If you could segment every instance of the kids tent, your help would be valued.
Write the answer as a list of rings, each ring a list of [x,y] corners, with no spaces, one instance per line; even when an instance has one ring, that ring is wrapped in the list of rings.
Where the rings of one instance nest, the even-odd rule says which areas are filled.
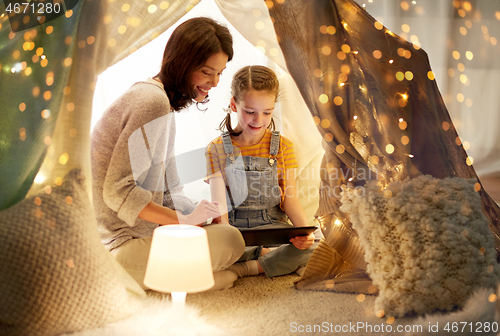
[[[357,235],[352,230],[350,220],[340,209],[340,194],[331,192],[352,177],[354,183],[363,183],[357,171],[372,172],[383,184],[427,174],[440,179],[447,177],[478,178],[464,149],[439,92],[425,52],[415,43],[408,42],[387,29],[356,2],[349,0],[303,2],[293,0],[277,1],[215,1],[224,15],[250,41],[266,41],[266,50],[277,50],[269,56],[292,77],[308,110],[283,118],[292,140],[311,134],[305,149],[312,143],[323,148],[324,156],[321,160],[321,187],[318,207],[316,211],[324,236],[307,272],[301,283],[303,287],[328,290],[327,281],[345,274],[349,281],[367,281],[366,266]],[[45,23],[34,16],[11,18],[7,14],[1,19],[0,58],[2,73],[1,173],[0,209],[6,209],[21,201],[28,193],[44,186],[33,184],[35,177],[43,171],[46,180],[61,185],[63,176],[73,168],[79,168],[90,177],[89,132],[93,97],[97,75],[153,39],[179,19],[195,5],[195,1],[130,2],[86,0],[77,2],[61,16]],[[479,184],[482,208],[499,247],[499,208]],[[258,9],[263,17],[250,30],[240,18]],[[21,24],[30,25],[33,20],[41,22],[24,31]],[[310,164],[314,158],[307,158],[303,164]],[[331,171],[342,172],[332,176]]]

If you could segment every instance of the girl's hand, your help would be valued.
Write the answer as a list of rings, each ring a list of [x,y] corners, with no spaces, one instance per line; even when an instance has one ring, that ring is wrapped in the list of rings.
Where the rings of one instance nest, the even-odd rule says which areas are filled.
[[[206,222],[210,218],[216,218],[221,216],[218,207],[218,203],[213,203],[206,200],[202,200],[196,207],[192,213],[188,215],[184,216],[187,223],[186,224],[196,225],[200,226]]]
[[[302,250],[310,248],[314,243],[315,239],[315,237],[314,233],[312,233],[307,236],[297,236],[293,238],[290,239],[290,242],[297,248]]]

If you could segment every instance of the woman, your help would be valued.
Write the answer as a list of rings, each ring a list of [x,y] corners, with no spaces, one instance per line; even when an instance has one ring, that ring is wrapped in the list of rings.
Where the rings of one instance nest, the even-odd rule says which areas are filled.
[[[183,195],[176,169],[174,155],[175,123],[171,112],[178,111],[194,102],[201,103],[207,101],[209,89],[217,86],[221,73],[233,56],[232,39],[228,29],[208,18],[195,18],[185,22],[175,29],[166,46],[160,72],[152,79],[135,84],[108,108],[96,126],[91,137],[91,154],[93,178],[93,198],[101,240],[117,260],[140,285],[145,288],[143,281],[147,263],[153,230],[160,225],[183,223],[197,225],[220,216],[217,205],[204,200],[195,207],[189,199]],[[207,231],[215,282],[213,289],[229,288],[237,278],[236,274],[225,269],[234,263],[244,252],[244,242],[238,230],[228,225],[218,224],[207,227]]]

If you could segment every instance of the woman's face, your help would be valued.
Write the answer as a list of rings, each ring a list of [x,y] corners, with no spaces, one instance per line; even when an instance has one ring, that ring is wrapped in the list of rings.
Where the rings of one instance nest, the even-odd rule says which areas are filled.
[[[235,130],[237,132],[242,131],[243,138],[245,138],[250,141],[255,140],[259,141],[265,133],[265,131],[271,122],[273,113],[275,107],[276,95],[275,93],[265,90],[260,91],[250,90],[244,94],[241,100],[237,102],[232,97],[230,106],[233,111],[238,113],[238,124]]]
[[[200,68],[194,71],[191,76],[191,83],[197,94],[194,100],[198,102],[202,102],[208,94],[210,89],[217,86],[222,71],[226,68],[226,64],[228,60],[228,56],[224,52],[220,52],[215,54],[208,58],[204,65]]]

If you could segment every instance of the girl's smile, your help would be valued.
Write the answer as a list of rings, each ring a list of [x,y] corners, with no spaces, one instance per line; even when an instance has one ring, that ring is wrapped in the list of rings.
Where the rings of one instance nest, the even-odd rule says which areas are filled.
[[[235,129],[236,132],[242,132],[237,138],[238,143],[248,145],[258,143],[264,135],[267,128],[271,123],[273,111],[275,106],[276,94],[266,90],[250,90],[244,94],[242,99],[238,102],[232,97],[230,106],[233,112],[237,112],[238,116],[238,124]]]

